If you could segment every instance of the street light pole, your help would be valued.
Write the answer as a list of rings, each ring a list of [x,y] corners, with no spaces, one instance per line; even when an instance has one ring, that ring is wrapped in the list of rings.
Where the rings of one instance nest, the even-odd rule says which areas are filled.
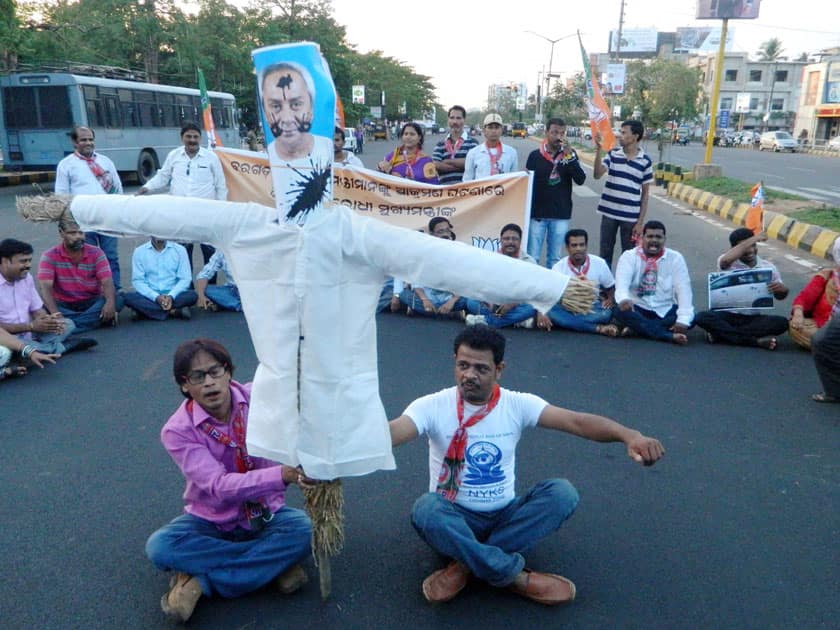
[[[551,44],[549,65],[548,68],[548,72],[545,76],[545,91],[543,96],[543,100],[548,97],[550,90],[550,82],[552,74],[553,57],[554,47],[557,42],[577,35],[577,33],[574,33],[554,39],[549,38],[533,31],[527,30],[526,33],[532,34],[545,40]]]

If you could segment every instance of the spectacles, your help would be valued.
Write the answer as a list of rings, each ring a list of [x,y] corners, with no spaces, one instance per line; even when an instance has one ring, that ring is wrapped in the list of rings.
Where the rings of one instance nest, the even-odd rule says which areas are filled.
[[[225,374],[227,370],[226,366],[220,364],[216,364],[205,371],[203,370],[193,370],[186,375],[186,380],[193,385],[202,385],[205,381],[208,374],[214,379],[219,378]]]

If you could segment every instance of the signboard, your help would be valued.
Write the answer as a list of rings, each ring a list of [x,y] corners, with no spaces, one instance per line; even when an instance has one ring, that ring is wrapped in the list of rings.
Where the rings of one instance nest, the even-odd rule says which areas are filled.
[[[750,109],[751,93],[738,93],[736,97],[735,112],[738,113],[749,113]]]
[[[370,109],[370,113],[372,118],[377,119],[381,119],[382,117],[382,107],[380,106],[371,106]]]
[[[622,30],[620,51],[622,54],[627,53],[655,53],[657,50],[657,45],[658,33],[656,29],[648,28],[650,29],[626,29]],[[618,41],[618,31],[611,31],[609,51],[611,52],[619,50]]]
[[[517,96],[515,100],[515,107],[517,111],[524,111],[525,109],[526,104],[526,100],[524,96]]]
[[[674,48],[674,52],[680,52],[692,54],[707,53],[714,53],[719,50],[721,33],[721,27],[680,27],[676,29],[676,34]],[[734,38],[734,28],[728,28],[725,46],[725,50],[730,50],[732,46]]]
[[[626,68],[625,64],[621,63],[619,64],[607,64],[606,79],[604,83],[605,91],[608,94],[620,95],[624,93],[626,73]]]
[[[822,102],[831,104],[840,103],[840,63],[834,62],[829,65],[824,101]]]
[[[730,117],[730,110],[722,110],[719,115],[718,120],[718,127],[722,129],[726,129],[729,127]]]
[[[756,19],[759,15],[760,0],[697,0],[697,19]]]
[[[365,104],[365,89],[364,85],[352,85],[352,103],[357,104]]]

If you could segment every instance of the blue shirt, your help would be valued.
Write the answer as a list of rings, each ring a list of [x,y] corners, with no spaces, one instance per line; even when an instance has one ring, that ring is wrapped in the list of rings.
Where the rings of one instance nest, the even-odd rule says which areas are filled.
[[[209,280],[220,270],[224,273],[227,286],[236,286],[234,280],[232,273],[221,250],[216,250],[207,263],[196,276],[196,279],[202,279]]]
[[[160,251],[156,250],[150,241],[134,249],[132,260],[132,282],[136,292],[154,302],[159,295],[169,295],[174,299],[189,287],[191,280],[191,273],[186,250],[183,246],[171,241],[166,241],[164,248]]]

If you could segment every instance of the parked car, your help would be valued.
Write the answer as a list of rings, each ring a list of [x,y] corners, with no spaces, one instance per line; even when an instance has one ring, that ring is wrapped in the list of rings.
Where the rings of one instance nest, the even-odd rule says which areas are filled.
[[[351,151],[355,154],[358,150],[357,141],[355,134],[355,128],[351,127],[344,128],[345,135],[344,150]]]
[[[777,152],[787,150],[794,152],[798,149],[798,143],[788,132],[782,131],[770,131],[762,134],[759,144],[759,150],[763,150],[768,149]]]
[[[827,142],[826,147],[829,150],[836,151],[840,151],[840,135],[839,135],[832,138]]]

